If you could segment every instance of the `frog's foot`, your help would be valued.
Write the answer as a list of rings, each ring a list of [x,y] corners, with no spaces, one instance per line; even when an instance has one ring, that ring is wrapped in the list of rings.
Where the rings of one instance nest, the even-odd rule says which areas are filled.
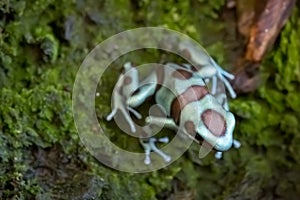
[[[241,144],[239,141],[234,139],[233,142],[233,147],[237,149],[240,148]],[[215,158],[219,160],[220,159],[223,157],[223,152],[219,151],[218,150],[215,154]]]
[[[216,94],[217,90],[217,78],[221,80],[227,89],[230,94],[230,95],[232,98],[236,98],[236,94],[231,85],[229,82],[229,80],[233,80],[234,79],[234,75],[229,73],[223,69],[212,59],[211,58],[211,62],[212,62],[214,67],[213,67],[210,66],[205,68],[209,68],[204,70],[206,73],[204,73],[204,77],[205,79],[210,78],[212,79],[212,90],[211,92],[213,95]]]
[[[151,138],[146,142],[141,139],[140,141],[145,150],[145,158],[144,162],[147,166],[148,165],[151,163],[150,152],[152,151],[156,153],[163,158],[165,162],[167,162],[171,161],[171,157],[163,152],[157,148],[155,143],[158,142],[164,143],[168,143],[169,141],[168,137],[164,137],[162,138],[157,139],[155,138]]]
[[[121,111],[121,112],[125,118],[125,119],[129,125],[132,132],[136,132],[136,129],[133,121],[129,113],[129,110],[136,118],[140,119],[142,118],[141,114],[128,105],[127,106],[125,98],[124,96],[120,94],[118,87],[117,88],[113,93],[113,107],[112,111],[106,118],[107,121],[110,121],[116,114],[118,110]]]

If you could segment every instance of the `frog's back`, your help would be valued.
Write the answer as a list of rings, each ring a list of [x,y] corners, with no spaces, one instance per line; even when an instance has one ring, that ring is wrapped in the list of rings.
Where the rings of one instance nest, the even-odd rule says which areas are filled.
[[[161,77],[160,80],[158,89],[155,95],[155,99],[157,104],[161,105],[165,110],[167,115],[172,117],[176,123],[178,121],[180,113],[184,106],[191,102],[196,101],[202,98],[208,93],[208,91],[204,81],[198,74],[191,71],[181,66],[174,64],[170,63],[163,69],[156,70],[157,75]]]

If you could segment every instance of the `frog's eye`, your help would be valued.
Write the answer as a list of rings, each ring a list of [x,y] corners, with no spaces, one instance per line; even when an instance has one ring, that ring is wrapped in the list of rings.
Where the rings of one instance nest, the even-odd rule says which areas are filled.
[[[186,121],[184,124],[185,129],[187,133],[193,136],[196,134],[196,130],[195,125],[193,121]]]
[[[224,117],[219,113],[218,112],[211,109],[208,109],[202,113],[201,118],[201,119],[203,123],[210,132],[215,136],[219,137],[225,135],[226,129],[226,123]]]

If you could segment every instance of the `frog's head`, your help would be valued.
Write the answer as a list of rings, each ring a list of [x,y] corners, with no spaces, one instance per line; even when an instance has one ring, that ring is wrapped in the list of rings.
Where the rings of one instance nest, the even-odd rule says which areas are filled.
[[[235,125],[235,119],[232,113],[226,110],[215,100],[213,96],[208,95],[200,101],[191,102],[182,109],[180,120],[180,124],[184,130],[187,134],[191,134],[195,138],[199,138],[199,135],[214,148],[218,151],[225,151],[229,149],[232,145],[233,139],[233,132]]]

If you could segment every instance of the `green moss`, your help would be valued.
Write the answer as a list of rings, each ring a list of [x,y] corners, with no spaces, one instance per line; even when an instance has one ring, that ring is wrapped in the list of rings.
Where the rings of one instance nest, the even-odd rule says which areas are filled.
[[[0,198],[37,199],[159,199],[188,197],[192,199],[257,198],[294,197],[300,193],[299,182],[300,150],[299,121],[300,104],[299,89],[300,78],[299,43],[299,7],[295,9],[291,18],[281,34],[274,48],[264,61],[262,71],[263,83],[258,91],[230,102],[237,119],[236,137],[243,143],[241,149],[226,152],[223,160],[216,161],[212,154],[200,161],[198,157],[199,146],[193,145],[188,153],[167,168],[156,172],[139,175],[114,171],[98,162],[82,147],[73,123],[71,96],[72,87],[78,67],[90,49],[106,38],[121,31],[142,26],[164,26],[185,33],[202,43],[218,62],[229,66],[226,54],[228,44],[223,42],[224,32],[229,27],[218,17],[225,4],[225,0],[211,1],[206,0],[192,1],[147,1],[106,1],[82,0],[70,1],[46,0],[32,1],[2,0],[0,4],[0,159]],[[106,85],[98,89],[103,95],[101,100],[97,99],[96,110],[101,119],[110,111],[109,102],[110,93],[119,73],[120,63],[129,59],[140,63],[160,60],[160,52],[149,50],[123,57],[112,66],[107,77],[102,80]],[[119,146],[133,150],[141,151],[137,141],[124,135],[119,131],[112,130],[113,123],[101,122],[107,133]]]
[[[291,192],[290,187],[295,187],[297,181],[286,176],[281,175],[288,172],[296,177],[297,171],[291,166],[299,165],[299,155],[295,152],[300,150],[298,145],[295,146],[295,142],[299,140],[299,132],[300,130],[298,125],[300,121],[299,110],[299,103],[300,96],[299,91],[300,79],[299,75],[300,69],[300,65],[298,57],[300,54],[299,38],[294,36],[299,34],[299,28],[300,22],[298,18],[299,14],[299,9],[295,9],[292,16],[279,37],[277,45],[264,61],[262,70],[264,81],[262,85],[257,92],[250,97],[243,99],[239,98],[233,102],[232,108],[237,115],[243,119],[237,127],[238,135],[241,141],[245,141],[254,147],[258,153],[259,158],[268,160],[268,164],[272,169],[272,180],[279,184],[278,187],[266,182],[271,178],[267,176],[265,182],[259,183],[264,187],[270,189],[270,187],[278,188],[276,194],[285,198],[289,196],[294,198],[300,191],[298,190]],[[252,166],[259,171],[265,170],[257,166]]]

